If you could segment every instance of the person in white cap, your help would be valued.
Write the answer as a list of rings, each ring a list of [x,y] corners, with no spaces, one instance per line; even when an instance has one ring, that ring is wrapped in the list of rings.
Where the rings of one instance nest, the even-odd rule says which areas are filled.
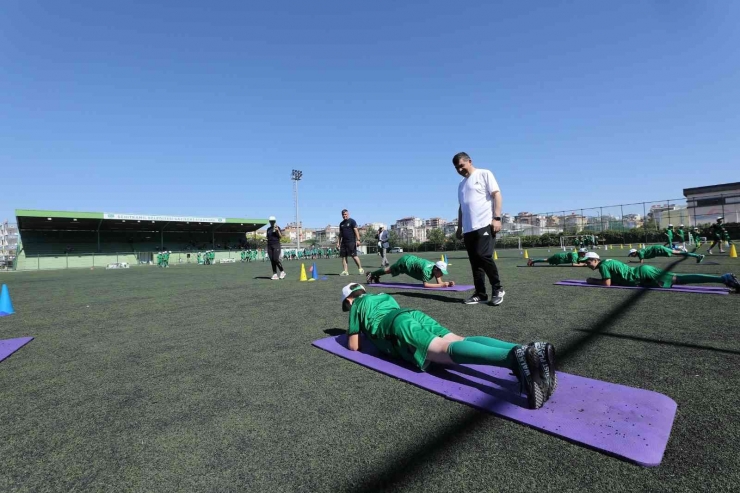
[[[678,229],[676,232],[677,238],[677,242],[680,242],[680,248],[685,249],[685,241],[686,233],[684,224],[680,224]]]
[[[715,283],[723,284],[739,293],[740,293],[740,282],[734,274],[730,273],[722,275],[696,274],[678,274],[662,270],[650,265],[641,265],[633,268],[617,260],[611,259],[601,260],[598,254],[589,251],[584,258],[587,266],[593,270],[598,270],[602,278],[588,278],[586,283],[607,286],[634,286],[658,288],[669,288],[676,285]]]
[[[666,243],[663,245],[671,247],[673,246],[673,239],[674,233],[673,224],[669,224],[664,233],[666,235],[667,239]]]
[[[349,313],[347,348],[353,351],[360,350],[360,333],[383,354],[408,361],[422,371],[426,370],[431,363],[442,365],[467,364],[490,365],[509,369],[515,374],[527,396],[528,408],[539,409],[554,392],[557,386],[557,377],[555,371],[555,350],[551,343],[535,342],[526,345],[516,344],[484,336],[464,337],[455,334],[421,311],[401,308],[392,296],[385,294],[368,294],[361,284],[351,283],[342,288],[342,310]]]
[[[628,257],[639,259],[639,263],[642,264],[644,260],[659,257],[671,257],[674,255],[695,258],[697,263],[701,263],[705,256],[699,254],[691,253],[675,248],[671,248],[659,245],[653,245],[639,250],[634,248],[629,250]]]
[[[266,231],[267,243],[267,253],[270,260],[273,273],[272,280],[285,279],[286,275],[281,262],[281,245],[282,231],[279,226],[276,225],[276,220],[275,216],[270,216],[269,221],[270,225]]]
[[[448,275],[446,262],[441,261],[433,262],[407,253],[392,265],[388,267],[383,267],[367,274],[366,278],[368,284],[376,283],[380,282],[380,276],[391,273],[394,278],[401,274],[405,274],[419,281],[422,281],[425,288],[438,288],[451,287],[455,285],[454,281],[443,281],[442,276]]]
[[[730,238],[728,233],[724,227],[723,222],[725,217],[718,217],[715,223],[711,225],[711,233],[713,237],[713,241],[708,248],[707,252],[711,255],[713,254],[712,249],[717,245],[719,245],[719,253],[725,253],[723,249],[723,240],[727,241],[730,245],[733,243]]]
[[[378,234],[375,236],[378,240],[378,245],[379,253],[382,259],[380,264],[384,267],[388,267],[390,264],[387,258],[387,251],[390,247],[389,240],[389,235],[388,231],[381,226],[378,230]]]
[[[552,266],[565,265],[569,265],[575,267],[584,267],[586,264],[582,262],[582,257],[589,251],[585,248],[581,248],[576,252],[560,252],[553,255],[548,258],[534,259],[529,259],[527,265],[531,267],[538,263],[547,263]]]

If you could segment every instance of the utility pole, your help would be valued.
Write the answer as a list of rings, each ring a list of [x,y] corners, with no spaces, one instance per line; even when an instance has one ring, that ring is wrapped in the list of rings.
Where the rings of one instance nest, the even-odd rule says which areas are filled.
[[[302,171],[293,169],[291,175],[291,179],[294,184],[295,215],[295,222],[297,234],[297,250],[301,249],[300,248],[300,228],[298,206],[298,181],[300,181],[302,177],[303,173]]]

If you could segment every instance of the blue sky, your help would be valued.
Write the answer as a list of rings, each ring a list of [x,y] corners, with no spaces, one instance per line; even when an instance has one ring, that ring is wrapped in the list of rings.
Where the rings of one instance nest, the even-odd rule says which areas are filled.
[[[475,164],[492,170],[502,186],[505,212],[541,212],[683,196],[682,188],[740,180],[740,3],[733,1],[695,2],[630,1],[620,2],[482,2],[456,5],[452,2],[261,2],[129,2],[9,0],[2,5],[0,33],[0,219],[11,218],[16,208],[262,218],[275,213],[282,225],[294,219],[290,169],[304,170],[300,191],[301,219],[308,227],[340,222],[340,209],[347,207],[358,222],[391,222],[406,215],[455,217],[457,177],[450,158],[461,149],[472,155]]]

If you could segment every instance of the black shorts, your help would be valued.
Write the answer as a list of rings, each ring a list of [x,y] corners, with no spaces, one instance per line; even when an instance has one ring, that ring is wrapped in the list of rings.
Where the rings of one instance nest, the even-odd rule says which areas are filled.
[[[353,244],[343,242],[340,246],[340,257],[355,257],[357,254],[357,250],[356,243],[351,243]]]

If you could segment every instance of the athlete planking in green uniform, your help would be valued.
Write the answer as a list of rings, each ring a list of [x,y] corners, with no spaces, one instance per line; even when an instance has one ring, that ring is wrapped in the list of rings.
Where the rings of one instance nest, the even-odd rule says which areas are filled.
[[[407,254],[402,256],[398,261],[388,267],[381,268],[366,275],[367,283],[370,284],[380,282],[380,276],[390,273],[394,277],[401,274],[405,274],[419,281],[422,281],[425,288],[438,288],[451,287],[455,285],[454,281],[443,281],[442,276],[448,275],[446,263],[441,261],[434,262],[412,255]]]
[[[598,254],[589,251],[584,258],[587,266],[593,270],[598,270],[601,275],[601,279],[595,278],[588,278],[586,283],[607,286],[633,286],[667,288],[677,285],[712,283],[720,283],[740,293],[740,282],[734,274],[728,273],[720,276],[703,274],[675,274],[650,265],[643,265],[633,268],[617,260],[609,259],[601,260]]]
[[[509,369],[516,375],[527,396],[529,408],[538,410],[557,388],[554,347],[549,343],[535,342],[528,345],[521,345],[482,336],[462,337],[454,334],[421,311],[400,308],[394,298],[386,294],[368,294],[362,285],[354,283],[345,286],[342,290],[342,309],[349,312],[348,349],[355,351],[360,349],[360,333],[383,354],[405,360],[424,372],[431,363],[443,365],[464,364],[490,365]]]
[[[659,245],[654,245],[639,250],[635,249],[631,249],[628,254],[628,257],[639,258],[639,263],[642,264],[644,260],[659,257],[670,257],[674,255],[680,255],[680,256],[696,258],[696,263],[700,263],[704,260],[704,255],[686,252],[678,249],[674,249]]]
[[[553,255],[548,258],[534,259],[528,259],[527,265],[531,267],[538,263],[547,263],[554,266],[561,265],[570,265],[576,267],[581,267],[586,265],[581,262],[581,258],[588,250],[582,247],[578,252],[560,252]]]

